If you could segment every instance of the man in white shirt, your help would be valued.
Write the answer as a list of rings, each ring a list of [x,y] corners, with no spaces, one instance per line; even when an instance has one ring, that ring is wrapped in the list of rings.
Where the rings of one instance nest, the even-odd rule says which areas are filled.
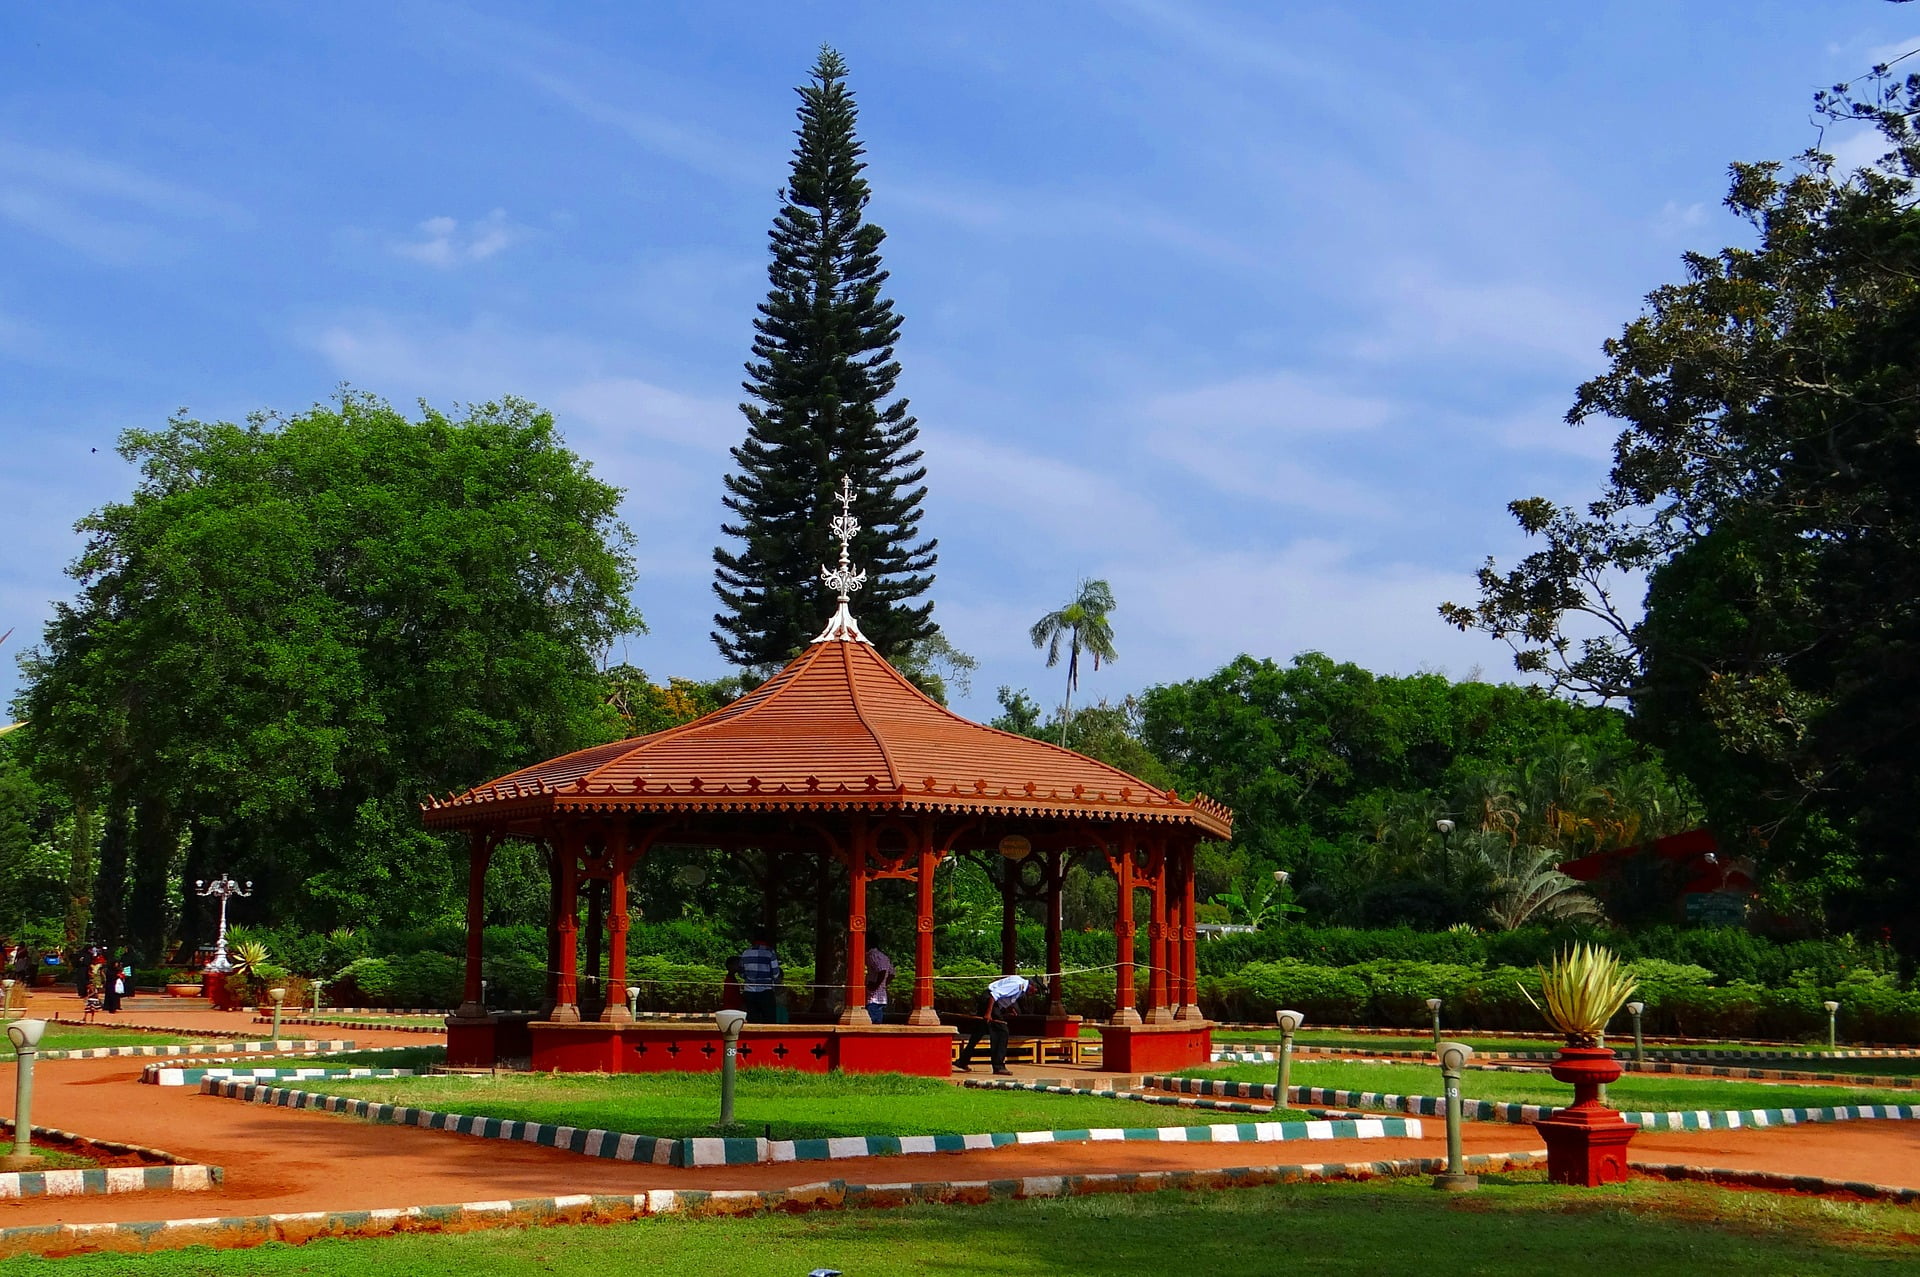
[[[990,1054],[993,1074],[1005,1076],[1012,1073],[1006,1066],[1006,1051],[1009,1034],[1008,1020],[1017,1010],[1019,1000],[1029,987],[1028,979],[1014,973],[995,979],[980,996],[978,1007],[979,1019],[972,1029],[968,1040],[958,1056],[956,1070],[969,1073],[972,1056],[982,1037],[990,1037]]]

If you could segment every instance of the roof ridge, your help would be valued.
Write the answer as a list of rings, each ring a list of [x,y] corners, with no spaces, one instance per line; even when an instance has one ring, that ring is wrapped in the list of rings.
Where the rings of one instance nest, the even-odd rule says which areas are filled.
[[[1123,781],[1137,782],[1151,792],[1162,795],[1167,792],[1157,788],[1150,782],[1103,761],[1040,738],[1024,736],[969,719],[937,701],[922,690],[875,650],[874,654],[879,661],[896,680],[931,707],[952,720],[968,728],[989,732],[1002,737],[1060,751],[1110,772]],[[1178,799],[1183,803],[1192,806],[1188,799]]]
[[[868,733],[880,753],[888,773],[888,778],[895,790],[904,789],[904,783],[892,755],[882,735],[868,718],[861,702],[857,681],[852,664],[853,658],[850,649],[858,645],[842,641],[843,668],[846,674],[849,699],[856,717]],[[892,671],[892,665],[869,645],[869,649],[882,665]]]
[[[582,778],[590,782],[604,769],[644,753],[668,742],[735,718],[751,714],[776,699],[792,685],[799,673],[796,668],[812,649],[804,650],[779,671],[753,689],[722,706],[693,720],[636,738],[634,749],[623,751],[586,773]],[[754,705],[732,714],[727,713],[743,702],[751,700],[777,681],[780,685]]]

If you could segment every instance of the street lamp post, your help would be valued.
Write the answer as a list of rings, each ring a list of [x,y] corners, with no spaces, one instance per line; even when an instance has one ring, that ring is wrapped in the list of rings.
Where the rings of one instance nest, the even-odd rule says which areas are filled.
[[[219,920],[215,955],[206,970],[225,974],[233,969],[227,953],[227,905],[231,897],[249,898],[252,893],[252,883],[249,879],[243,886],[224,873],[211,883],[196,879],[195,886],[198,896],[218,898],[219,904]]]
[[[746,1013],[736,1010],[721,1010],[716,1013],[716,1022],[722,1034],[724,1045],[722,1064],[720,1126],[723,1130],[733,1125],[734,1089],[738,1038],[741,1026],[746,1021]]]
[[[1448,1170],[1434,1179],[1434,1188],[1455,1192],[1472,1191],[1478,1187],[1477,1176],[1465,1173],[1461,1137],[1462,1105],[1460,1085],[1463,1068],[1474,1052],[1462,1043],[1446,1042],[1438,1045],[1437,1050],[1444,1081]]]
[[[1304,1016],[1299,1011],[1283,1010],[1276,1011],[1276,1018],[1281,1034],[1275,1102],[1276,1108],[1286,1108],[1289,1102],[1289,1077],[1294,1035],[1304,1022]]]
[[[33,1168],[40,1164],[31,1149],[32,1126],[31,1107],[33,1088],[34,1064],[38,1046],[46,1027],[46,1020],[22,1019],[8,1025],[5,1032],[15,1048],[17,1063],[17,1073],[13,1152],[8,1158],[0,1159],[0,1166],[7,1170],[24,1170]]]
[[[1443,884],[1448,890],[1450,895],[1451,883],[1450,838],[1456,827],[1455,822],[1449,818],[1442,818],[1435,821],[1435,827],[1441,837],[1442,847],[1442,870]]]

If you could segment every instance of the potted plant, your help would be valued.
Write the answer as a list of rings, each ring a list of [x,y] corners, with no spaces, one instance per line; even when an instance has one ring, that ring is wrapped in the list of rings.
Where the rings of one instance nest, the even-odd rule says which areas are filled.
[[[1552,1076],[1575,1087],[1575,1103],[1536,1123],[1548,1146],[1550,1180],[1555,1182],[1590,1186],[1626,1180],[1626,1146],[1638,1129],[1599,1099],[1602,1087],[1618,1079],[1624,1071],[1612,1051],[1598,1044],[1606,1026],[1634,993],[1635,984],[1611,950],[1582,943],[1556,955],[1551,965],[1540,970],[1544,1005],[1526,994],[1552,1027],[1565,1036],[1566,1044],[1549,1070]]]

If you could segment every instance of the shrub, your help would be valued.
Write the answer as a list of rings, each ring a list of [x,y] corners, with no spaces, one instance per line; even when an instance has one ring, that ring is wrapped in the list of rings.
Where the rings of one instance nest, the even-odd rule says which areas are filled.
[[[1454,1018],[1451,1006],[1472,983],[1478,973],[1469,967],[1453,964],[1384,960],[1359,965],[1351,969],[1365,984],[1369,993],[1369,1008],[1375,1023],[1408,1027],[1430,1024],[1431,1014],[1425,1006],[1427,999],[1437,997],[1449,1005],[1442,1008],[1443,1017]]]
[[[363,957],[350,963],[338,973],[328,987],[329,1000],[335,1006],[389,1006],[395,985],[394,971],[384,958]]]
[[[1366,982],[1353,972],[1292,961],[1249,964],[1237,974],[1239,995],[1242,1001],[1237,1018],[1268,1023],[1278,1009],[1297,1009],[1310,1020],[1323,1024],[1354,1022],[1362,1014],[1372,992]]]

